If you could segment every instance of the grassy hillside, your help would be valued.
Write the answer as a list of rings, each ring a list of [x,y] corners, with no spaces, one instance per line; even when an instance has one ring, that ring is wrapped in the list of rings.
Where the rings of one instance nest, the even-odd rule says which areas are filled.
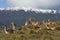
[[[39,27],[43,28],[42,29],[38,31],[36,31],[40,28],[38,28],[35,30],[29,30],[32,29],[36,26],[31,25],[19,27],[21,28],[18,30],[16,30],[16,33],[10,34],[5,34],[4,31],[1,31],[0,34],[0,40],[60,40],[60,22],[57,22],[55,26],[55,28],[56,26],[58,30],[47,30],[44,24],[40,25]]]

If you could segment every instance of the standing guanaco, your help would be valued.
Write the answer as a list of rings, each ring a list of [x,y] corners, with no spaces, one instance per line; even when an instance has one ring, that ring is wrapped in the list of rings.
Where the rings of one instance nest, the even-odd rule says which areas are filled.
[[[8,29],[6,25],[4,25],[4,32],[7,34],[11,33],[9,34],[14,33],[15,33],[16,28],[16,24],[14,22],[10,23],[12,24],[12,29]]]
[[[30,23],[35,26],[38,26],[42,23],[39,21],[35,21],[30,18],[29,19],[25,24],[26,25],[30,24]]]

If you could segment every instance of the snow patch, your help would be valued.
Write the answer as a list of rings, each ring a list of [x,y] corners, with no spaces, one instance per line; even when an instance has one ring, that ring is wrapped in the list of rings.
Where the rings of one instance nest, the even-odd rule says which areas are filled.
[[[39,12],[46,13],[55,13],[53,14],[57,13],[57,10],[52,10],[46,9],[48,10],[42,9],[37,9],[29,7],[30,8],[22,7],[23,8],[17,7],[12,7],[14,8],[7,7],[9,8],[0,8],[0,10],[8,10],[15,11],[16,9],[16,11],[20,10],[24,10],[25,12],[29,11],[33,11],[37,13],[41,13]],[[60,11],[58,12],[59,14],[60,12]]]

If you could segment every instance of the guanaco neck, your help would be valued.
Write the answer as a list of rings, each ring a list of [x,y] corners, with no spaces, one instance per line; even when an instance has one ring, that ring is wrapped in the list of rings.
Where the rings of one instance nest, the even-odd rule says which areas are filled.
[[[4,31],[6,31],[7,30],[7,26],[5,24],[4,26]]]
[[[16,25],[13,21],[11,24],[12,24],[12,28],[15,32],[16,28]]]

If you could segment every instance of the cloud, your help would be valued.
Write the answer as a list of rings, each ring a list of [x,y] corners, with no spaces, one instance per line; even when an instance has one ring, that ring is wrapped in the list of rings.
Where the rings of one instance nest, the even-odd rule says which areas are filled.
[[[60,5],[60,0],[7,0],[7,1],[10,6],[19,7],[29,7],[36,8],[41,7],[46,8],[44,7],[48,8],[46,7],[52,7],[58,5]]]

